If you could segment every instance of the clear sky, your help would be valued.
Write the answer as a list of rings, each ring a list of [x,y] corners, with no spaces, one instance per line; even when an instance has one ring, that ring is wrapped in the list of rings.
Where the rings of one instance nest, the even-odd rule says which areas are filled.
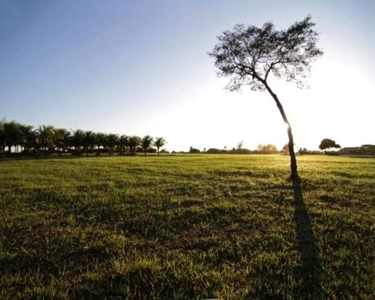
[[[367,143],[375,144],[374,124],[375,92],[375,1],[355,0],[270,1],[172,0],[97,1],[87,0],[22,0],[0,0],[0,117],[35,126],[49,124],[59,127],[126,134],[161,136],[168,141],[167,150],[188,150],[191,145],[197,148],[233,148],[242,140],[247,148],[254,149],[260,143],[273,143],[280,147],[287,142],[287,134],[280,115],[271,97],[267,94],[245,90],[241,94],[224,91],[227,79],[217,78],[212,59],[207,54],[215,45],[219,34],[239,23],[261,26],[265,21],[273,21],[279,30],[311,14],[317,31],[321,33],[318,44],[325,52],[324,57],[313,65],[309,90],[300,90],[281,81],[270,82],[283,104],[294,131],[297,148],[317,149],[322,138],[334,139],[343,146],[355,146]]]

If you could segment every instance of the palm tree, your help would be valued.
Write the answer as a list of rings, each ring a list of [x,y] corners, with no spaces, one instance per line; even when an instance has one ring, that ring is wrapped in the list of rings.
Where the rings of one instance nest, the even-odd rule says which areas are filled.
[[[37,133],[32,126],[26,125],[20,125],[21,137],[20,142],[20,146],[23,147],[23,151],[27,154],[29,154],[31,149],[34,148],[36,148],[37,140]]]
[[[122,155],[124,151],[124,147],[125,148],[129,146],[129,137],[125,135],[121,135],[119,140],[120,152]]]
[[[49,125],[43,125],[39,127],[38,132],[38,139],[42,148],[45,153],[46,155],[48,150],[48,152],[49,152],[54,149],[54,134],[55,130],[53,126]]]
[[[147,135],[143,137],[141,142],[141,146],[144,152],[145,157],[147,152],[147,151],[150,147],[153,141],[153,138],[151,136]]]
[[[17,147],[15,146],[19,145],[22,133],[21,134],[20,126],[19,124],[13,121],[11,122],[6,122],[3,127],[5,143],[8,148],[9,157],[11,153],[12,146]]]
[[[158,156],[159,156],[160,148],[161,148],[166,144],[166,140],[165,139],[161,137],[157,137],[154,142],[153,145],[154,143],[154,145],[157,149]]]
[[[89,149],[93,149],[95,145],[96,136],[94,132],[90,131],[86,131],[85,133],[84,131],[84,137],[82,143],[83,141],[83,147],[84,147],[86,152],[86,156],[88,156],[89,152]]]
[[[83,131],[81,130],[74,130],[71,138],[71,142],[75,149],[78,153],[79,155],[80,153],[82,145],[83,146],[85,135]]]
[[[133,156],[134,155],[136,154],[137,147],[141,144],[141,140],[142,141],[140,137],[136,136],[133,136],[129,138],[129,142],[130,152],[131,152]]]
[[[60,155],[63,149],[65,152],[70,142],[71,136],[71,132],[65,129],[61,128],[55,130],[54,135],[55,144],[58,148],[59,154]]]
[[[95,134],[96,136],[96,141],[98,149],[99,154],[100,152],[101,147],[105,149],[107,148],[107,138],[106,134],[102,133],[97,133]]]
[[[112,153],[116,146],[118,142],[119,138],[117,134],[108,134],[107,136],[107,140],[109,151],[110,157],[112,154]]]

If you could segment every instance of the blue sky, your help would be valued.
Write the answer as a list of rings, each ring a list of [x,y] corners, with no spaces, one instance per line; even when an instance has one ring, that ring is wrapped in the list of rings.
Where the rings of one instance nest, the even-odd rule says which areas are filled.
[[[375,5],[373,1],[224,1],[216,0],[194,1],[175,0],[123,1],[36,1],[0,0],[0,117],[36,126],[46,124],[67,128],[142,135],[163,136],[168,140],[168,150],[187,150],[191,146],[201,148],[220,147],[234,147],[242,140],[247,148],[255,148],[258,143],[275,143],[278,147],[287,142],[287,136],[278,112],[269,94],[246,91],[240,94],[225,92],[226,79],[217,78],[212,59],[207,54],[216,43],[216,36],[238,23],[261,26],[265,21],[273,21],[277,28],[283,29],[311,14],[317,30],[321,35],[318,44],[326,54],[313,66],[310,90],[301,91],[283,82],[274,82],[273,86],[284,105],[294,130],[297,147],[317,148],[321,139],[329,137],[346,147],[375,142],[373,131],[375,60],[375,39],[374,35]]]

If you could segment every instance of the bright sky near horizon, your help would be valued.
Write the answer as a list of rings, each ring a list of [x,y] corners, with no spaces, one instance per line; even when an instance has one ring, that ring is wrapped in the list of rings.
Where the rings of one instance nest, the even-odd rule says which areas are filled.
[[[162,136],[168,141],[167,150],[188,150],[191,145],[197,148],[233,148],[242,140],[245,148],[254,149],[259,143],[273,143],[280,147],[287,142],[286,128],[270,95],[244,89],[242,94],[224,91],[227,79],[217,77],[213,59],[207,55],[217,42],[217,35],[239,23],[260,26],[267,21],[273,21],[277,29],[283,29],[311,14],[320,35],[318,45],[326,53],[312,67],[309,90],[298,90],[294,85],[272,80],[271,84],[283,104],[292,126],[297,146],[316,150],[322,138],[331,138],[343,146],[357,146],[368,143],[375,144],[374,126],[375,62],[375,1],[355,0],[350,1],[336,0],[286,1],[272,0],[259,1],[189,0],[144,0],[122,1],[58,0],[54,1],[0,0],[0,117],[35,126],[50,124],[58,127],[128,134]]]

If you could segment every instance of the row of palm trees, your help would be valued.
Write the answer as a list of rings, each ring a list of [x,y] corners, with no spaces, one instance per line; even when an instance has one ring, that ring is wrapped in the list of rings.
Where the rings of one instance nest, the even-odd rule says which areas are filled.
[[[96,153],[109,153],[111,156],[113,153],[134,155],[138,152],[142,151],[145,155],[150,151],[160,153],[160,150],[166,143],[165,139],[160,137],[154,139],[151,136],[147,135],[142,138],[138,136],[119,135],[111,133],[97,133],[92,131],[74,130],[70,130],[43,125],[37,128],[12,121],[13,122],[0,121],[0,155],[11,155],[15,153],[29,155],[43,155],[48,156],[54,153],[60,154],[88,155]]]

